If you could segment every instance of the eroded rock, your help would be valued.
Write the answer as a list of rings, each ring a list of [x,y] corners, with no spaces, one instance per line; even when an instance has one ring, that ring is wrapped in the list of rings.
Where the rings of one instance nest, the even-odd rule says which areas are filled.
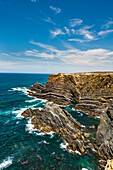
[[[62,74],[58,73],[60,74],[52,74],[50,75],[46,84],[46,86],[40,85],[42,84],[37,83],[31,88],[30,89],[32,92],[29,93],[29,95],[34,96],[38,98],[47,99],[49,101],[55,102],[55,103],[59,104],[66,105],[70,103],[76,103],[78,102],[80,98],[80,94],[78,89],[76,87],[76,83],[75,76],[71,74]]]
[[[96,145],[95,145],[97,152],[99,156],[106,160],[108,159],[112,159],[113,157],[113,100],[110,100],[109,102],[109,106],[107,110],[107,112],[102,113],[100,119],[100,123],[97,130],[96,137]]]
[[[35,117],[31,120],[31,122],[34,126],[35,129],[37,129],[46,134],[48,132],[54,132],[59,135],[60,134],[63,139],[68,143],[67,148],[68,149],[74,151],[78,151],[82,154],[84,154],[86,149],[83,143],[83,138],[82,133],[80,129],[81,128],[81,124],[74,119],[73,118],[66,110],[62,110],[58,105],[51,103],[47,103],[41,111],[40,111],[36,109],[34,110],[30,109],[30,110],[28,109],[21,114],[26,117],[26,113],[28,115],[29,112],[33,114],[32,115]],[[29,115],[31,115],[30,113]]]

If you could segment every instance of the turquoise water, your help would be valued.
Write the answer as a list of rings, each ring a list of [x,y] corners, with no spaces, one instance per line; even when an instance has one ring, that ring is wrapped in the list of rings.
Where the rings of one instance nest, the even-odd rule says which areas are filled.
[[[41,133],[37,131],[33,131],[32,126],[29,119],[25,119],[21,117],[21,113],[27,108],[39,108],[39,109],[43,108],[46,103],[46,101],[27,96],[27,91],[24,87],[30,87],[37,82],[41,83],[45,85],[49,75],[45,74],[2,74],[1,72],[0,77],[0,169],[18,170],[22,170],[27,169],[27,170],[44,169],[60,169],[69,170],[73,169],[78,170],[86,170],[82,168],[90,170],[97,170],[101,168],[99,168],[97,159],[93,153],[90,149],[85,156],[81,156],[76,154],[69,153],[65,148],[65,142],[61,138],[61,137],[54,134],[47,135],[45,136]],[[86,131],[88,130],[90,126],[94,125],[97,127],[99,120],[91,117],[79,111],[75,111],[72,109],[73,105],[65,107],[65,108],[72,116],[82,124]]]

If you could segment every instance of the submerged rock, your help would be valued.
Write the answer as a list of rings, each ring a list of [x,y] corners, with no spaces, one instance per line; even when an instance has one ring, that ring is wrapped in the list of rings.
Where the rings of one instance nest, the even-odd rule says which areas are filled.
[[[50,75],[46,84],[46,86],[44,86],[39,83],[34,84],[32,88],[29,89],[33,92],[28,93],[30,94],[28,95],[34,96],[38,98],[47,99],[49,101],[55,102],[55,103],[59,104],[66,105],[70,103],[76,103],[78,102],[80,98],[80,94],[78,89],[76,87],[76,83],[75,76],[71,74],[62,74],[58,73],[60,74],[52,74]]]
[[[31,114],[35,117],[31,120],[31,122],[34,126],[35,129],[37,129],[46,134],[47,133],[52,131],[59,135],[60,134],[63,139],[67,142],[67,149],[68,149],[72,151],[78,151],[82,154],[84,154],[86,150],[82,140],[83,140],[82,133],[80,129],[81,128],[81,124],[74,119],[73,118],[66,110],[62,110],[60,107],[55,104],[53,104],[47,103],[41,111],[35,110],[30,109],[30,111],[34,113],[35,114]],[[25,115],[25,118],[27,113],[28,113],[28,109],[22,113],[22,115]],[[25,113],[26,111],[26,115]]]
[[[97,130],[96,137],[96,143],[95,147],[97,151],[97,154],[101,157],[106,160],[108,159],[112,159],[113,157],[113,100],[111,100],[109,101],[109,105],[106,113],[105,111],[102,115],[101,113],[100,123]]]

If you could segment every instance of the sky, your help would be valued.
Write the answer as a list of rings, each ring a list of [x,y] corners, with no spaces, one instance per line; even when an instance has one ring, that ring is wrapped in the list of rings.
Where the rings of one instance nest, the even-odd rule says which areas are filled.
[[[113,0],[0,0],[0,72],[19,73],[69,73],[82,72],[105,71],[113,71]]]

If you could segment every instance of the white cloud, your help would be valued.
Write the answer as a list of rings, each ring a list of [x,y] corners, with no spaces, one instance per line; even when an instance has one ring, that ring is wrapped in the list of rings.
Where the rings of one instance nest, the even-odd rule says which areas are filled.
[[[85,40],[73,38],[74,39],[68,39],[68,41],[72,41],[79,42],[84,42]]]
[[[47,19],[42,19],[45,21],[54,25],[56,25],[49,16],[48,18],[47,16]]]
[[[70,35],[70,30],[66,27],[64,27],[65,30],[68,35]]]
[[[53,46],[44,44],[39,42],[29,41],[30,44],[36,45],[40,47],[50,51],[53,52],[58,52],[58,50],[54,47]]]
[[[111,20],[109,21],[107,21],[107,23],[103,25],[102,26],[103,29],[108,29],[112,24],[113,26],[113,21]]]
[[[54,38],[59,35],[65,35],[65,34],[62,30],[57,28],[56,30],[55,28],[55,31],[50,30],[51,36],[53,38]]]
[[[85,39],[90,40],[96,40],[97,39],[93,31],[89,31],[88,28],[89,30],[92,26],[91,27],[87,26],[86,26],[82,28],[79,29],[79,31],[78,29],[76,33],[79,35],[83,35]]]
[[[113,28],[112,30],[108,30],[102,31],[99,32],[98,35],[103,36],[107,35],[108,33],[112,33],[113,32]]]
[[[70,19],[69,22],[70,27],[74,27],[78,25],[81,25],[83,21],[84,20],[78,19]]]
[[[61,62],[61,61],[67,64],[75,65],[96,66],[106,66],[108,64],[113,64],[113,51],[108,50],[99,48],[99,49],[81,50],[74,48],[70,48],[70,47],[65,50],[59,50],[52,46],[47,45],[39,43],[35,43],[34,41],[34,44],[40,46],[45,51],[41,52],[40,52],[36,50],[31,51],[27,51],[26,54],[27,55],[29,56],[29,54],[34,56],[35,55],[39,57],[42,57],[48,59],[48,58],[54,60],[55,58],[59,59],[59,62]]]
[[[32,56],[42,58],[49,59],[53,59],[54,57],[54,56],[51,52],[50,54],[45,52],[40,52],[34,49],[30,51],[25,51],[24,55],[25,54],[27,56]]]
[[[16,67],[21,63],[16,62],[4,61],[0,61],[0,69],[9,69],[13,70],[17,68]]]
[[[38,1],[36,0],[32,0],[30,1],[36,3]]]
[[[51,8],[56,14],[61,12],[61,9],[56,7],[50,6],[50,10]]]

